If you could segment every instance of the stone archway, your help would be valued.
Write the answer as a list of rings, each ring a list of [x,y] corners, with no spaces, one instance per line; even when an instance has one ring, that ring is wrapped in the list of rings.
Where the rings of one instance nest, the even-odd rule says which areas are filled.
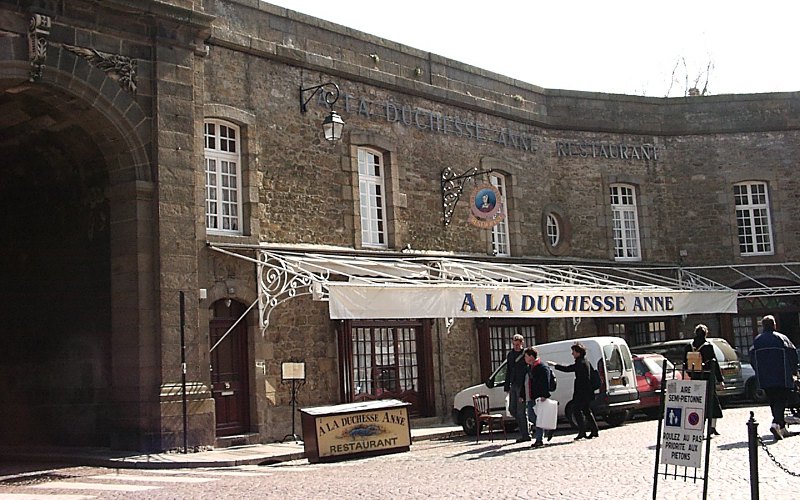
[[[3,444],[29,444],[107,446],[135,449],[157,448],[160,429],[158,410],[159,366],[152,363],[159,359],[154,294],[152,175],[147,155],[149,131],[130,124],[130,111],[145,116],[130,97],[109,101],[96,86],[77,76],[48,67],[39,82],[27,82],[28,65],[18,61],[0,61],[0,156],[5,167],[0,188],[0,220],[5,233],[0,242],[0,319],[0,405],[4,408],[2,425],[16,432],[3,434]],[[88,63],[77,61],[76,69]]]

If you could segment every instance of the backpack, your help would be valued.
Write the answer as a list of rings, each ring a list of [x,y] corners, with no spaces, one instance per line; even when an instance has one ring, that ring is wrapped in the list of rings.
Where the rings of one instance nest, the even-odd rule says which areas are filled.
[[[589,382],[590,388],[594,391],[600,389],[601,385],[601,379],[599,373],[592,365],[592,364],[587,361],[589,369]]]
[[[687,352],[687,360],[685,370],[688,371],[703,371],[703,363],[702,356],[699,350],[701,348],[697,348]]]
[[[549,378],[548,379],[549,392],[553,392],[556,391],[557,387],[557,379],[554,373],[554,370],[548,367]]]

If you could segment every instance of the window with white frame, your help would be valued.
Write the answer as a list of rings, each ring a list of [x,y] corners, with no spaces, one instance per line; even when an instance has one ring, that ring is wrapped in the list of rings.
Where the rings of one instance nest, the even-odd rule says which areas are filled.
[[[742,182],[734,185],[735,209],[738,229],[739,249],[742,256],[765,255],[770,255],[774,254],[772,239],[772,235],[767,184],[763,182]]]
[[[236,125],[218,120],[206,120],[204,124],[204,144],[206,191],[206,227],[208,231],[226,233],[241,234],[241,220],[242,206],[241,201],[242,179],[239,140],[239,129]]]
[[[546,231],[547,241],[551,247],[556,247],[560,242],[560,229],[558,219],[554,213],[548,213],[546,221]]]
[[[505,178],[501,175],[493,173],[490,176],[490,182],[499,192],[501,199],[497,201],[501,204],[501,208],[497,216],[501,217],[501,221],[492,227],[491,242],[492,255],[505,256],[510,256],[509,241],[509,232],[507,207],[506,198],[506,189]]]
[[[612,224],[615,261],[637,261],[641,260],[635,188],[631,185],[619,184],[610,185],[610,195],[612,214]]]
[[[384,179],[385,174],[382,154],[374,150],[359,147],[358,154],[359,191],[362,244],[365,246],[387,248],[386,193]]]

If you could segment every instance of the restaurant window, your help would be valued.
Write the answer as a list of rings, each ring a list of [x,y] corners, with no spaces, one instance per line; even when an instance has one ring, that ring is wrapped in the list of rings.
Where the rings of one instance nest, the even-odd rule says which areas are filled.
[[[608,335],[624,338],[631,346],[644,345],[667,340],[667,321],[647,321],[644,322],[608,323],[607,330]]]
[[[749,348],[752,346],[753,340],[759,332],[761,316],[755,316],[749,315],[747,316],[734,316],[732,319],[732,325],[734,340],[734,347],[740,357],[745,361],[749,359]]]
[[[743,182],[733,185],[734,193],[735,207],[740,254],[743,256],[770,255],[774,254],[772,239],[772,232],[767,184],[763,182]]]
[[[506,184],[505,177],[493,172],[490,176],[490,182],[498,191],[502,199],[500,211],[498,215],[502,219],[492,227],[491,240],[491,254],[499,256],[510,256],[509,239],[509,232],[507,206]]]
[[[638,218],[635,190],[634,186],[623,184],[615,184],[610,186],[610,198],[612,214],[612,227],[614,246],[614,256],[616,261],[640,261],[641,257],[639,237]]]
[[[339,336],[339,342],[344,403],[382,399],[397,399],[411,403],[410,413],[415,416],[430,416],[433,406],[432,366],[429,323],[410,321],[344,321]]]
[[[524,339],[524,346],[534,346],[538,343],[547,342],[546,334],[544,321],[537,321],[506,319],[490,319],[477,322],[480,374],[482,379],[488,378],[494,370],[504,362],[509,351],[513,348],[512,339],[515,334],[521,334]]]
[[[204,125],[205,198],[206,229],[210,232],[234,234],[242,234],[242,203],[241,199],[242,183],[242,177],[240,156],[239,129],[236,125],[219,120],[205,120]]]
[[[375,150],[364,148],[358,148],[358,171],[361,229],[361,242],[363,246],[385,248],[387,247],[386,193],[384,178],[385,174],[383,155]]]

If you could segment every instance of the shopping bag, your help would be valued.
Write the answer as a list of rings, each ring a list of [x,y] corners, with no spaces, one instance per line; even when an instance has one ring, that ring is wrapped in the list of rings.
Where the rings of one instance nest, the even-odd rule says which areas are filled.
[[[552,399],[543,399],[539,398],[536,403],[534,409],[536,416],[536,427],[546,430],[553,430],[557,428],[558,402]]]

